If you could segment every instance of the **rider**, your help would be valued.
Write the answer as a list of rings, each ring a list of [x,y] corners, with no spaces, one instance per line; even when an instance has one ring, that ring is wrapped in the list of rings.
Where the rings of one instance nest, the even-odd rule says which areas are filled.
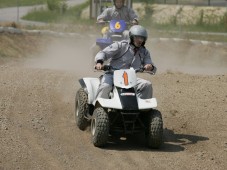
[[[97,17],[97,21],[100,22],[114,20],[123,20],[132,24],[133,25],[137,25],[138,23],[138,17],[134,10],[125,6],[124,4],[124,0],[113,0],[114,6],[109,8],[107,8]],[[122,34],[126,37],[128,37],[128,31],[126,31]]]
[[[137,25],[138,23],[138,17],[133,9],[129,8],[124,5],[124,0],[113,0],[114,6],[109,8],[106,8],[102,13],[102,14],[97,17],[97,21],[109,21],[114,19],[117,20],[125,20],[127,22],[132,22],[132,24]]]
[[[151,71],[155,73],[156,72],[156,68],[153,63],[151,59],[149,51],[144,46],[146,41],[148,37],[147,32],[145,28],[139,25],[135,25],[130,28],[129,32],[130,40],[124,40],[119,42],[115,42],[101,51],[96,54],[95,61],[96,63],[95,68],[98,70],[102,70],[104,61],[109,61],[109,65],[114,67],[118,69],[129,69],[131,66],[135,69],[139,69],[142,67],[147,71]],[[101,83],[98,90],[97,97],[108,98],[113,86],[113,75],[109,73],[105,73],[101,79]],[[151,82],[137,77],[137,87],[136,85],[138,96],[143,99],[152,98],[152,87]]]

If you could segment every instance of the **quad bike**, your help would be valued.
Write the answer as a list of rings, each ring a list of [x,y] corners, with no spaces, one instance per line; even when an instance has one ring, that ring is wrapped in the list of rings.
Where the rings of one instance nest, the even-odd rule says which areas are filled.
[[[140,133],[145,133],[146,141],[148,147],[153,148],[159,148],[162,143],[163,129],[163,125],[162,116],[160,112],[153,108],[157,107],[157,103],[156,98],[142,99],[138,97],[136,91],[135,87],[137,82],[137,77],[136,73],[144,70],[136,70],[132,69],[134,68],[117,70],[110,66],[105,65],[103,70],[108,72],[113,73],[114,86],[109,98],[109,99],[100,98],[96,98],[96,94],[100,83],[100,78],[83,78],[79,80],[81,87],[77,92],[75,103],[75,115],[77,127],[81,130],[85,130],[90,124],[93,144],[97,147],[101,147],[107,144],[109,136],[118,134],[123,135],[133,134]]]
[[[115,42],[127,39],[129,38],[128,35],[126,35],[128,31],[128,26],[132,25],[131,24],[122,20],[113,20],[109,21],[105,21],[99,22],[97,23],[102,25],[104,24],[108,24],[108,26],[103,27],[101,31],[102,36],[101,38],[97,38],[95,44],[93,44],[91,48],[92,50],[93,55],[96,55],[98,51],[99,51],[110,45],[114,42]]]
[[[99,49],[103,49],[108,46],[114,42],[123,40],[129,37],[125,37],[123,34],[124,31],[127,30],[127,23],[123,20],[110,20],[112,21],[107,21],[99,22],[99,24],[108,23],[109,23],[109,26],[107,27],[103,27],[101,31],[102,35],[103,35],[102,38],[97,38],[96,41],[96,45],[97,45],[101,48]]]

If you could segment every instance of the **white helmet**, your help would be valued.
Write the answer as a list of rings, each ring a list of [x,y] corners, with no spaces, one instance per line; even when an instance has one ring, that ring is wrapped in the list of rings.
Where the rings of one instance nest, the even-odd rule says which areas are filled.
[[[144,37],[145,41],[147,40],[148,36],[146,29],[142,26],[140,25],[135,25],[131,27],[129,31],[129,36],[132,41],[134,37],[135,36],[139,36]]]

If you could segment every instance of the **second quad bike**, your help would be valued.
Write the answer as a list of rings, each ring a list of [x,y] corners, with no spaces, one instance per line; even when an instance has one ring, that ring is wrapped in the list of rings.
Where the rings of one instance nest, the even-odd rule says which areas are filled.
[[[96,45],[100,47],[100,49],[103,49],[108,46],[114,42],[123,40],[129,38],[122,33],[127,30],[127,23],[123,20],[113,20],[109,21],[104,21],[99,23],[107,23],[110,25],[108,26],[103,27],[101,32],[102,34],[102,38],[97,38],[96,41]]]
[[[75,100],[75,115],[77,127],[81,130],[85,130],[89,126],[91,127],[92,141],[95,147],[103,147],[108,143],[108,139],[110,135],[118,134],[123,135],[141,133],[145,133],[146,141],[148,147],[153,148],[158,148],[162,145],[163,127],[163,123],[162,116],[160,111],[156,110],[157,104],[156,98],[142,99],[137,96],[136,88],[135,88],[137,81],[137,72],[141,72],[141,70],[134,70],[134,68],[117,70],[110,66],[106,65],[103,70],[113,74],[114,85],[111,93],[108,99],[98,97],[96,99],[97,92],[100,82],[100,78],[93,78],[89,77],[83,78],[79,80],[81,87],[77,92]]]
[[[92,50],[92,54],[94,57],[97,53],[99,51],[112,44],[112,43],[120,41],[129,39],[129,33],[128,28],[131,24],[122,20],[113,20],[109,21],[105,21],[99,22],[97,23],[103,25],[108,24],[108,25],[103,27],[101,31],[102,37],[98,38],[96,38],[96,42],[92,45],[90,49]]]

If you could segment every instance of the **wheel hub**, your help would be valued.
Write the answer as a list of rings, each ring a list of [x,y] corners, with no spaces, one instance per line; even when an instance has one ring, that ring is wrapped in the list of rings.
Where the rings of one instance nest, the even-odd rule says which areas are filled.
[[[91,122],[91,132],[93,136],[94,136],[96,129],[96,119],[94,117]]]

